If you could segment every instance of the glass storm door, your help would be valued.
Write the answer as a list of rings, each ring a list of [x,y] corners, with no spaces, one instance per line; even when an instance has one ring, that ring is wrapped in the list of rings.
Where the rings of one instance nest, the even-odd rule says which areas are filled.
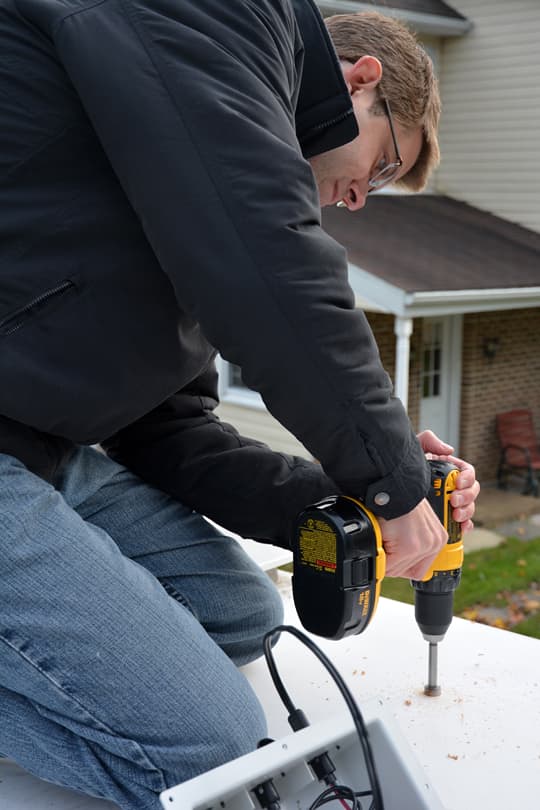
[[[421,357],[421,375],[420,430],[430,429],[445,441],[452,443],[450,436],[450,376],[451,372],[450,323],[450,318],[424,319],[422,336]]]

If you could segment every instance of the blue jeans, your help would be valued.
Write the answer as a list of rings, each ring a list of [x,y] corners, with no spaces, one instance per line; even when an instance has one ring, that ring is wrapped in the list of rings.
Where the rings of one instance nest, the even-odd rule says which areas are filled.
[[[236,667],[261,655],[263,634],[282,620],[281,599],[270,581],[231,538],[221,535],[207,521],[91,448],[80,448],[52,487],[28,471],[21,462],[0,453],[0,751],[39,777],[99,797],[110,799],[126,810],[158,810],[158,792],[254,749],[266,732],[263,712],[245,677]]]

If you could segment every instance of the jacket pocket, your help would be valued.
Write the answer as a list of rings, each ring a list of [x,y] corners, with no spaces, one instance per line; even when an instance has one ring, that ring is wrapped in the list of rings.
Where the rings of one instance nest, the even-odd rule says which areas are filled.
[[[19,330],[31,319],[76,289],[74,282],[70,280],[65,280],[58,283],[55,287],[45,291],[24,305],[0,320],[0,335],[4,336],[8,336]]]

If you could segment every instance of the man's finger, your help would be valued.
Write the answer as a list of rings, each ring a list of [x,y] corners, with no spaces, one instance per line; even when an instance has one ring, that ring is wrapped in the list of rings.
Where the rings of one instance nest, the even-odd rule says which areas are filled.
[[[464,460],[454,456],[449,456],[448,461],[454,464],[459,470],[459,474],[457,478],[457,485],[458,489],[464,489],[472,486],[476,481],[476,475],[474,466],[468,462],[464,461]]]
[[[444,442],[440,439],[430,430],[424,430],[417,437],[424,452],[434,453],[440,455],[447,455],[453,453],[454,447]]]

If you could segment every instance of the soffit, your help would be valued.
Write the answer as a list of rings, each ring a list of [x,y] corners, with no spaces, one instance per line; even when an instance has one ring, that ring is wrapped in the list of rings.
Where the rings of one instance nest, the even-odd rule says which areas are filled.
[[[359,11],[374,10],[387,15],[397,17],[406,21],[418,32],[444,36],[461,35],[467,32],[472,27],[472,23],[465,17],[451,6],[441,0],[391,0],[387,3],[367,0],[316,0],[323,14],[352,13]]]

